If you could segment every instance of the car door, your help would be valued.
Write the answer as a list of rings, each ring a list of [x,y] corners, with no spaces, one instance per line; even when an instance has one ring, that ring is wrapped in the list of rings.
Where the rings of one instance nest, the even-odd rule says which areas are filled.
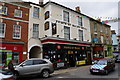
[[[40,73],[41,71],[41,69],[45,68],[45,67],[47,64],[47,62],[43,60],[33,60],[34,68],[35,68],[34,73]]]
[[[34,70],[33,64],[33,60],[28,60],[26,61],[22,64],[19,66],[19,71],[21,75],[31,74]]]

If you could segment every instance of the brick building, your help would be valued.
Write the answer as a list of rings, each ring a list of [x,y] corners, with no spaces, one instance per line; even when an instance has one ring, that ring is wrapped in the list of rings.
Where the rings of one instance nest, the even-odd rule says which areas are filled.
[[[0,56],[2,56],[2,63],[7,64],[8,64],[8,63],[12,58],[14,61],[14,63],[18,63],[21,62],[26,59],[27,51],[27,46],[28,42],[27,44],[28,38],[28,28],[29,12],[29,8],[28,6],[24,6],[24,3],[19,3],[19,6],[17,3],[13,3],[1,2],[0,5],[0,33]]]

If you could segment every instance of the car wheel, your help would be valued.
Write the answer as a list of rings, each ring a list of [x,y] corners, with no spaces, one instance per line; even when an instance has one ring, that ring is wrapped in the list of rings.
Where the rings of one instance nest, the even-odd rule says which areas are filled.
[[[105,74],[107,75],[108,74],[108,70],[105,70]]]
[[[15,80],[19,78],[19,73],[17,71],[13,73],[15,74],[13,75]]]
[[[48,76],[50,75],[48,70],[43,70],[42,75],[42,77],[46,78],[50,77]]]

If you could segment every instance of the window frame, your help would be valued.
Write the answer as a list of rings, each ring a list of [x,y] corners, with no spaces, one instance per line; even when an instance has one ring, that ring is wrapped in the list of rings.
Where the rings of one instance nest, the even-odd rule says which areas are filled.
[[[83,26],[83,22],[82,19],[83,21],[82,17],[78,16],[78,25]]]
[[[50,18],[50,11],[46,11],[45,14],[45,20],[49,18]],[[47,15],[48,15],[48,16],[47,17]]]
[[[14,17],[21,18],[22,18],[22,10],[18,9],[15,9],[14,12]],[[21,16],[17,16],[16,14],[16,10],[20,11]],[[18,13],[17,12],[17,14],[18,14]]]
[[[97,32],[97,23],[94,23],[94,31]]]
[[[39,19],[40,15],[40,8],[34,6],[33,9],[33,18],[35,18]],[[36,9],[34,8],[38,9],[38,12],[34,10]],[[36,13],[37,15],[38,16],[35,15]]]
[[[13,39],[21,39],[21,26],[19,24],[20,28],[20,32],[19,30],[20,34],[20,37],[19,38],[15,37],[14,36],[15,31],[14,30],[15,30],[14,27],[15,25],[19,26],[16,24],[13,25]]]
[[[83,30],[78,30],[79,41],[83,41],[84,40],[83,35]],[[82,37],[80,33],[82,32]],[[82,38],[82,39],[81,40],[81,38]]]
[[[2,8],[3,9],[3,7],[6,7],[6,12],[4,13],[0,12],[0,14],[7,15],[8,11],[8,7],[6,6],[0,5]],[[2,10],[2,11],[3,11],[4,10]]]
[[[39,38],[39,24],[33,24],[33,33],[32,36],[33,36],[33,38]],[[34,26],[34,25],[37,25],[37,29],[36,29],[37,31],[34,31],[35,30],[34,27],[36,27],[36,26]],[[37,34],[37,35],[34,35],[34,34]]]
[[[70,22],[70,13],[67,11],[63,10],[63,21],[68,22]],[[68,16],[67,21],[66,19],[65,14],[66,12]]]
[[[70,31],[70,27],[64,26],[64,38],[68,40],[70,40]],[[68,32],[65,32],[65,27],[68,31],[69,30]],[[67,36],[68,37],[65,36],[66,34]]]
[[[48,21],[44,23],[44,28],[45,32],[47,30],[49,30],[50,26],[50,22]],[[47,23],[48,23],[48,27],[46,28]]]
[[[2,25],[4,24],[4,31],[3,36],[0,36],[0,38],[5,38],[6,27],[6,23],[3,23],[0,22]]]

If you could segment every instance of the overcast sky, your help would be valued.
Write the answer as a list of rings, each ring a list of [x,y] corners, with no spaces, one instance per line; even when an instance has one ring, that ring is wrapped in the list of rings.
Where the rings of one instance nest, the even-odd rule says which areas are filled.
[[[72,9],[75,9],[76,6],[80,6],[81,11],[82,13],[87,15],[91,17],[102,17],[102,20],[108,20],[110,19],[104,17],[107,17],[118,18],[118,3],[120,0],[51,0],[52,1],[56,2]],[[116,31],[118,34],[118,23],[116,22],[110,22],[112,23],[107,23],[113,27],[111,29],[117,30]],[[26,1],[30,1],[36,3],[40,2],[38,1],[40,0],[23,0]],[[48,1],[50,1],[48,0],[44,0],[44,4],[45,3]]]

